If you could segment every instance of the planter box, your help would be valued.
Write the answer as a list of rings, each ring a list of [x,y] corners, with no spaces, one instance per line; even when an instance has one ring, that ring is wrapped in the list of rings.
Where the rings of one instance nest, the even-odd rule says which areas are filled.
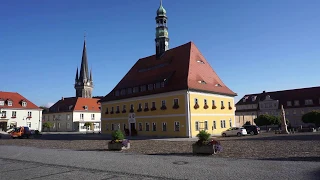
[[[122,143],[110,143],[109,141],[108,145],[108,149],[111,150],[116,150],[120,151],[118,150],[129,149],[130,147],[130,143],[127,144],[127,147],[123,147]]]
[[[193,144],[192,146],[193,152],[193,154],[216,154],[217,151],[216,150],[215,145],[202,145],[200,146],[196,144]]]

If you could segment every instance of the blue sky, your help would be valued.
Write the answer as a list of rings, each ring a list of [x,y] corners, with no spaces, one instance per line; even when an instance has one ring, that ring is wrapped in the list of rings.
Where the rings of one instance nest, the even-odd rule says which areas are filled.
[[[119,81],[139,58],[154,54],[155,22],[156,11],[159,5],[159,0],[141,0],[137,1],[129,0],[56,0],[52,1],[34,0],[23,1],[13,0],[0,0],[0,60],[2,82],[0,90],[18,92],[38,105],[44,105],[48,103],[54,103],[62,97],[68,97],[76,95],[73,87],[76,68],[80,65],[84,31],[87,33],[87,46],[89,66],[93,69],[94,88],[93,95],[106,95]],[[240,99],[244,94],[295,88],[315,86],[319,85],[320,50],[319,52],[320,33],[320,0],[314,0],[303,1],[299,0],[198,0],[163,0],[164,7],[167,11],[169,28],[170,46],[172,48],[190,41],[194,42],[227,86],[238,94],[236,100]]]

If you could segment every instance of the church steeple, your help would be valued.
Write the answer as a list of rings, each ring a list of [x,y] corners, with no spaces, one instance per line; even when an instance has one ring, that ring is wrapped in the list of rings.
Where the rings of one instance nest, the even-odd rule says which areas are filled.
[[[76,92],[76,97],[81,97],[90,98],[92,97],[93,83],[92,77],[92,73],[91,71],[89,76],[88,65],[87,55],[86,44],[86,39],[84,39],[84,43],[83,47],[81,64],[80,71],[80,75],[78,75],[78,69],[77,67],[76,78],[76,82],[75,86]]]
[[[169,41],[168,32],[167,21],[168,19],[166,15],[166,11],[163,6],[162,4],[162,0],[160,0],[160,6],[157,11],[156,22],[156,36],[155,40],[156,46],[156,57],[159,58],[163,53],[169,49]]]

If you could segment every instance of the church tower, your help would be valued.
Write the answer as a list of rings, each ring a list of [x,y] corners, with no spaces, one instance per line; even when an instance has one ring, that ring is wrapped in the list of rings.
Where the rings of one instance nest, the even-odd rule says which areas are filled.
[[[80,70],[80,75],[77,68],[74,87],[76,90],[76,97],[92,98],[93,83],[92,74],[92,70],[90,70],[90,75],[88,69],[88,64],[86,48],[86,42],[84,38],[84,43],[83,48],[81,65]]]
[[[169,42],[168,33],[167,20],[166,11],[163,6],[162,4],[162,0],[160,0],[160,6],[157,11],[157,15],[155,19],[156,21],[156,36],[155,40],[156,46],[156,57],[159,58],[164,54],[164,52],[168,50],[169,48]]]

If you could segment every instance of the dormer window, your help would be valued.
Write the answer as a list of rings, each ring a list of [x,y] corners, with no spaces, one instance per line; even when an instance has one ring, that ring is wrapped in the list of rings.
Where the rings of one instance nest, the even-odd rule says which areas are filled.
[[[0,101],[0,106],[4,106],[4,102],[1,98]]]
[[[70,111],[73,107],[73,105],[70,105],[69,108]]]
[[[119,96],[120,92],[119,94],[119,90],[118,90],[116,91],[115,92],[115,96]]]
[[[203,84],[207,84],[205,81],[201,80],[199,81],[198,82],[198,83]]]
[[[128,88],[127,90],[127,94],[132,94],[132,88]]]
[[[306,99],[305,101],[305,105],[312,105],[313,104],[313,100],[311,99]]]
[[[154,84],[149,84],[148,86],[148,90],[153,90],[154,86]]]
[[[133,89],[133,93],[138,93],[139,91],[139,87],[134,87]]]
[[[88,110],[88,106],[84,106],[84,109],[87,110]]]
[[[287,101],[287,106],[292,106],[292,102],[291,101]]]
[[[197,63],[205,64],[204,63],[202,60],[197,60]]]
[[[27,102],[23,101],[22,102],[22,106],[25,107],[27,106]]]
[[[295,100],[294,103],[295,106],[299,106],[299,100]]]
[[[7,103],[8,106],[12,106],[12,101],[10,100],[8,100]]]
[[[254,101],[255,101],[257,97],[258,96],[253,96],[251,97],[253,102]]]
[[[122,89],[120,93],[121,95],[125,95],[126,94],[126,90],[124,89]]]
[[[155,88],[160,88],[161,87],[161,83],[159,82],[157,82],[155,86]]]
[[[221,84],[217,83],[219,84],[214,85],[217,87],[222,87]]]
[[[146,85],[142,85],[141,87],[140,85],[140,92],[142,92],[146,91]]]

